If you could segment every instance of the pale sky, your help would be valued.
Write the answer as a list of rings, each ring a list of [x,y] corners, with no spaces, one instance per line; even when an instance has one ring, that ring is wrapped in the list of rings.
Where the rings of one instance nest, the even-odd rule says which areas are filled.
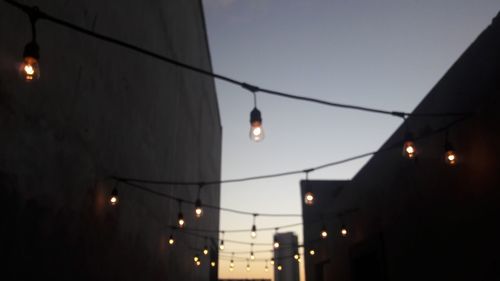
[[[273,89],[326,100],[391,110],[412,111],[416,106],[500,10],[500,0],[203,0],[214,71],[246,82]],[[258,94],[258,107],[261,111],[266,138],[262,142],[254,143],[249,138],[249,114],[253,107],[253,98],[247,91],[224,82],[216,82],[223,130],[222,179],[244,177],[307,168],[378,149],[402,121],[394,117],[334,108]],[[301,213],[299,182],[303,175],[222,185],[221,206],[259,213]],[[263,262],[253,262],[251,272],[245,271],[246,261],[237,261],[234,272],[229,272],[229,260],[220,260],[219,267],[219,278],[272,278],[272,270],[265,274]],[[311,179],[351,179],[368,159],[364,159],[309,174]],[[251,228],[252,217],[221,212],[221,229]],[[259,233],[254,241],[248,233],[225,235],[225,239],[239,240],[258,243],[269,243],[268,247],[255,247],[254,250],[270,250],[273,232]],[[274,219],[257,217],[257,228],[270,227],[301,222],[301,218]],[[224,254],[250,250],[249,246],[226,243]],[[271,253],[256,253],[257,258],[270,259]],[[302,242],[302,227],[288,229],[297,233]],[[246,259],[247,254],[235,254]]]

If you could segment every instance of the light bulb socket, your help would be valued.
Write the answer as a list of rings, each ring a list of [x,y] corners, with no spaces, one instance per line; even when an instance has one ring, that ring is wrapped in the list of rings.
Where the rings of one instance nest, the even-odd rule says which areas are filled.
[[[26,58],[30,57],[35,59],[38,60],[39,60],[40,55],[39,54],[39,48],[38,44],[34,41],[32,41],[26,45],[23,52],[23,57]]]
[[[250,123],[252,126],[255,125],[260,125],[262,122],[261,112],[255,107],[251,112],[250,115]]]

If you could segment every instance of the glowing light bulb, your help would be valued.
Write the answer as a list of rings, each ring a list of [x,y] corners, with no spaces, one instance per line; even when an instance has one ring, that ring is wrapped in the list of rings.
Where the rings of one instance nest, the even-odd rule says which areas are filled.
[[[282,265],[278,265],[277,267],[278,271],[281,271],[283,269]]]
[[[266,265],[264,269],[266,273],[267,271],[268,273],[268,266]]]
[[[321,231],[321,238],[325,239],[328,235],[328,233],[325,226],[324,225]]]
[[[170,235],[169,240],[168,241],[169,245],[173,245],[175,242],[174,237],[173,239],[173,235]]]
[[[206,246],[203,250],[203,254],[206,255],[208,255],[209,251],[207,247]]]
[[[278,241],[275,241],[273,245],[273,246],[275,249],[279,248],[280,245]]]
[[[262,128],[262,120],[260,111],[256,108],[255,108],[251,111],[250,118],[250,122],[251,126],[250,131],[250,139],[256,142],[257,142],[261,141],[264,137],[264,132]]]
[[[200,199],[197,199],[195,203],[195,214],[196,218],[200,218],[201,217],[203,213],[201,201]]]
[[[247,264],[246,269],[246,271],[250,271],[250,269],[251,269],[249,264]]]
[[[311,256],[315,255],[315,250],[311,249],[309,252],[309,253]]]
[[[221,240],[220,243],[219,248],[222,252],[223,251],[225,247],[224,244],[224,240]]]
[[[195,262],[196,266],[200,267],[199,266],[201,265],[201,261],[199,260]]]
[[[216,262],[215,261],[211,261],[210,265],[212,266],[210,267],[215,267],[216,266]]]
[[[251,252],[250,257],[251,260],[255,260],[255,257],[253,252]]]
[[[25,81],[30,82],[39,79],[40,75],[40,70],[38,62],[39,58],[39,48],[36,42],[32,42],[28,43],[25,47],[23,55],[24,59],[20,67],[20,71],[21,75]]]
[[[313,205],[314,203],[314,196],[312,192],[306,192],[304,196],[304,201],[306,205]]]
[[[179,212],[178,217],[178,222],[179,228],[183,228],[185,224],[185,222],[182,212]]]
[[[452,144],[447,143],[445,146],[445,152],[444,159],[446,164],[450,166],[455,166],[457,163],[457,157],[456,153],[453,149],[451,145]]]
[[[251,238],[256,238],[257,235],[255,223],[252,227],[251,232]]]
[[[347,226],[343,226],[342,225],[341,230],[340,232],[343,237],[346,237],[348,235],[348,231],[346,227]]]
[[[295,260],[298,260],[300,256],[298,255],[300,254],[295,254],[294,257]]]
[[[195,262],[199,261],[199,256],[197,255],[196,254],[193,258],[194,262]]]
[[[270,264],[273,265],[275,264],[274,258],[271,258],[270,260]]]
[[[111,197],[110,197],[109,201],[112,206],[117,205],[119,200],[118,197],[118,192],[116,188],[114,188],[111,193]]]
[[[230,267],[233,268],[234,266],[234,262],[232,259],[230,262]]]
[[[406,158],[412,159],[415,158],[416,154],[416,149],[413,142],[411,141],[407,141],[404,143],[403,154]]]
[[[230,267],[229,270],[229,271],[233,272],[231,271],[234,271],[234,267]]]

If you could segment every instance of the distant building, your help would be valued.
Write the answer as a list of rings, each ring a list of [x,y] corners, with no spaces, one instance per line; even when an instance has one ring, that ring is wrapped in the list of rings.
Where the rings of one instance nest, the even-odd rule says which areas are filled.
[[[468,116],[410,117],[387,141],[382,147],[351,181],[309,182],[308,186],[315,192],[316,205],[304,206],[304,240],[307,248],[317,249],[314,256],[306,255],[306,271],[307,281],[335,280],[340,281],[417,280],[491,280],[500,277],[500,259],[498,254],[500,231],[500,160],[500,21],[500,15],[493,22],[462,55],[419,105],[415,110],[414,114],[439,113],[474,113]],[[413,160],[402,157],[402,143],[408,130],[413,131],[417,158]],[[448,166],[444,160],[446,138],[457,154],[455,166]],[[329,231],[327,239],[321,239],[318,232],[324,222]],[[339,228],[344,223],[349,231],[345,238],[338,234]],[[302,181],[302,196],[307,189]]]
[[[271,279],[219,279],[219,281],[271,281]]]
[[[285,233],[278,233],[274,235],[274,241],[278,242],[280,246],[274,250],[274,281],[299,281],[299,270],[298,261],[293,257],[300,252],[298,252],[298,239],[296,235],[292,232]]]

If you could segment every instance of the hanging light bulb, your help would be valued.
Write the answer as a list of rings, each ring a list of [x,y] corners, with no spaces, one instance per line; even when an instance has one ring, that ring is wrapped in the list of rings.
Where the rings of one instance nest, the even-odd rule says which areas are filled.
[[[234,252],[232,252],[231,255],[230,265],[230,269],[234,268]]]
[[[341,228],[340,232],[341,236],[346,237],[348,235],[348,231],[346,226],[344,225],[342,225]]]
[[[168,243],[169,245],[173,245],[175,242],[175,240],[172,234],[171,234],[169,238]]]
[[[273,245],[273,246],[275,249],[279,248],[280,245],[278,241],[275,239]]]
[[[246,271],[250,271],[251,267],[250,269],[250,265],[248,259],[247,260]]]
[[[275,264],[274,258],[271,258],[270,260],[270,264],[273,265]]]
[[[234,267],[230,267],[229,270],[229,271],[233,272],[231,271],[234,271]]]
[[[251,244],[250,259],[253,260],[255,259],[254,252],[253,253],[253,248],[254,244],[252,242]]]
[[[406,132],[405,141],[403,147],[403,156],[409,159],[414,159],[416,156],[417,151],[414,143],[412,134],[408,132],[407,134]]]
[[[33,41],[27,44],[24,49],[23,56],[23,62],[20,67],[20,71],[21,75],[25,81],[30,82],[39,79],[40,75],[40,70],[38,62],[39,60],[39,47],[37,43],[33,39]]]
[[[179,228],[183,228],[185,224],[185,222],[182,212],[179,212],[178,215],[178,224]]]
[[[201,261],[199,260],[195,262],[196,266],[200,267],[199,266],[201,265]]]
[[[306,205],[310,205],[309,206],[314,204],[314,196],[312,192],[306,192],[304,196],[304,201]]]
[[[283,268],[281,264],[280,263],[277,267],[278,271],[281,271]]]
[[[224,246],[224,237],[225,233],[224,231],[220,232],[222,233],[222,239],[220,241],[219,247],[220,251],[223,251],[225,247]]]
[[[252,238],[256,238],[257,235],[256,230],[256,226],[255,223],[252,227],[251,232],[251,236]]]
[[[312,248],[309,252],[310,255],[313,256],[315,255],[315,250],[313,249]]]
[[[265,269],[264,267],[265,272],[268,272],[268,261],[266,258],[265,263]]]
[[[294,259],[297,260],[300,258],[299,254],[297,253],[294,254]]]
[[[111,194],[109,201],[112,206],[117,205],[119,200],[118,197],[118,191],[115,186],[112,191]]]
[[[262,126],[262,120],[260,111],[255,107],[251,112],[250,117],[250,122],[251,126],[250,131],[250,139],[256,142],[257,142],[261,141],[264,137],[264,132]]]
[[[453,147],[450,142],[446,141],[445,146],[445,152],[444,159],[446,164],[450,166],[455,166],[457,163],[457,156],[455,151],[453,148]]]
[[[199,261],[199,256],[197,255],[196,254],[193,258],[194,262],[195,262]]]
[[[321,232],[321,238],[325,239],[328,235],[328,233],[325,225],[323,225]]]
[[[198,198],[195,203],[195,214],[196,218],[200,218],[202,216],[203,212],[202,207],[201,200]]]
[[[216,266],[216,262],[215,261],[211,261],[210,263],[211,267],[215,267]]]
[[[205,246],[203,250],[203,254],[206,255],[208,255],[209,251],[207,247]]]

